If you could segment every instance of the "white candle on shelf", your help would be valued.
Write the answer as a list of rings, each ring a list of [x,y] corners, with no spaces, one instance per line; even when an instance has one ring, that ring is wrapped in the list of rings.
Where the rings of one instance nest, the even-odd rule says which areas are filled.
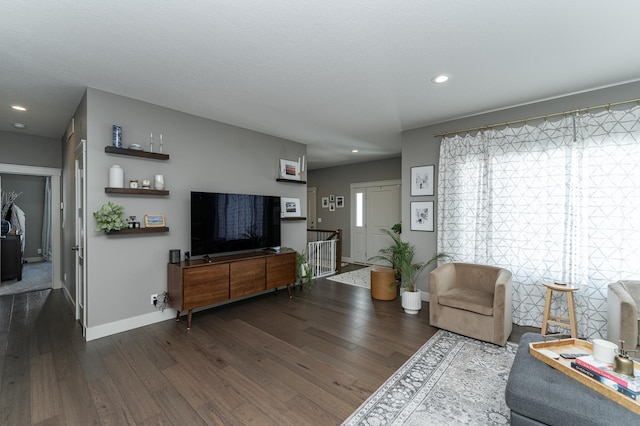
[[[305,155],[302,156],[301,172],[304,172],[305,170]]]

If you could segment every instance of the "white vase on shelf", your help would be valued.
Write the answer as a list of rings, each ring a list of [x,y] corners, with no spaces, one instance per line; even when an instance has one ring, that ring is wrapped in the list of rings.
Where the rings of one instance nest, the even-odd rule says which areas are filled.
[[[112,165],[109,169],[109,187],[114,188],[124,188],[124,172],[122,168],[118,165]]]
[[[159,190],[163,190],[164,188],[164,176],[162,175],[155,175],[154,182],[154,189]]]

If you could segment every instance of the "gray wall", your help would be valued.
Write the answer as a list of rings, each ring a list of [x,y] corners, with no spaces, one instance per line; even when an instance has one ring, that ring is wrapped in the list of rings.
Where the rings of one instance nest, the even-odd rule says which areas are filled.
[[[60,140],[11,132],[6,132],[0,131],[0,163],[56,168],[62,168],[62,145]]]
[[[2,189],[5,191],[13,191],[22,194],[16,199],[15,204],[25,212],[25,247],[23,255],[26,258],[37,258],[42,256],[38,251],[42,246],[42,227],[44,204],[45,176],[30,176],[10,174],[1,174]]]
[[[575,109],[640,98],[640,82],[636,82],[569,96],[528,105],[451,121],[406,131],[402,135],[402,215],[403,223],[409,223],[409,201],[436,200],[438,197],[410,197],[410,188],[409,184],[411,167],[428,164],[438,164],[439,156],[440,137],[434,136],[440,133],[487,125],[563,112]],[[412,232],[409,226],[403,226],[403,239],[415,244],[419,259],[429,259],[436,251],[436,233]],[[424,291],[428,291],[428,271],[424,271],[419,278],[419,287]]]
[[[296,159],[306,154],[306,145],[205,119],[135,100],[89,88],[86,95],[87,181],[87,235],[89,328],[156,312],[149,302],[151,293],[160,293],[167,288],[167,263],[169,249],[181,249],[183,253],[190,249],[190,190],[261,194],[299,198],[306,207],[306,186],[276,183],[279,158]],[[140,221],[146,213],[163,213],[171,232],[165,234],[134,236],[107,236],[101,233],[94,233],[95,223],[91,213],[109,200],[124,206],[125,216],[136,215]],[[153,179],[154,174],[164,174],[166,188],[171,194],[167,197],[113,196],[105,194],[104,189],[108,183],[108,168],[115,163],[125,170],[125,179]],[[166,162],[106,154],[103,147],[111,144],[112,124],[122,125],[124,147],[137,142],[146,147],[149,133],[156,135],[163,133],[165,152],[172,157]],[[282,245],[302,250],[306,237],[306,223],[295,221],[282,224]],[[66,175],[72,174],[73,142],[66,149]],[[65,195],[73,194],[73,179],[65,179]],[[71,220],[68,209],[65,217]]]
[[[343,230],[343,257],[350,258],[350,211],[351,206],[350,193],[350,184],[354,183],[401,179],[401,156],[388,159],[327,168],[308,171],[307,186],[317,187],[317,217],[323,221],[317,224],[317,229],[334,230],[339,228]],[[321,201],[323,197],[327,197],[332,194],[345,197],[345,208],[336,208],[335,212],[330,212],[328,208],[321,208]]]

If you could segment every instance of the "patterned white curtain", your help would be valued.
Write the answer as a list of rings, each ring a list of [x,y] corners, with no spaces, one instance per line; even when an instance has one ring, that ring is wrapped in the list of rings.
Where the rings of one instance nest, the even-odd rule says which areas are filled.
[[[558,120],[482,132],[472,135],[444,137],[441,145],[438,190],[438,251],[449,253],[458,261],[491,264],[507,268],[514,274],[513,321],[518,325],[541,326],[546,281],[558,280],[577,285],[576,308],[580,336],[589,338],[606,337],[606,285],[621,279],[640,279],[640,128],[640,106],[624,110],[610,110],[598,113],[564,117]],[[566,299],[562,296],[553,299],[553,314],[567,316]]]

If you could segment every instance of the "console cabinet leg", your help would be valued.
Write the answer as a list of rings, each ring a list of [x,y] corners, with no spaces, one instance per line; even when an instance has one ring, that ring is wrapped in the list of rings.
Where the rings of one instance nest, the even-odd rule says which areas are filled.
[[[187,329],[189,330],[191,328],[192,318],[192,309],[189,309],[188,312],[188,318]]]
[[[290,298],[294,297],[292,296],[291,285],[289,285],[291,284],[287,285],[287,287],[289,298]]]
[[[176,318],[176,322],[179,322],[180,318],[180,313],[182,312],[178,310],[177,313]]]

